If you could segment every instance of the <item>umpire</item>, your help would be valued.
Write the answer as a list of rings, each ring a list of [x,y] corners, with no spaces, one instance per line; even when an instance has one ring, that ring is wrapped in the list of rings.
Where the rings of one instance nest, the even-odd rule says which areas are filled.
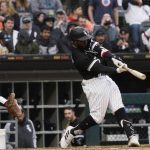
[[[72,56],[73,62],[75,66],[83,78],[82,85],[83,90],[86,95],[89,105],[90,113],[80,124],[75,127],[69,126],[66,131],[60,142],[60,146],[63,148],[69,147],[68,146],[74,137],[89,128],[97,124],[100,124],[103,120],[108,107],[116,118],[121,127],[123,128],[128,138],[128,146],[140,146],[140,145],[134,131],[132,124],[128,119],[125,111],[121,96],[120,90],[116,84],[107,74],[114,73],[121,73],[127,70],[123,69],[128,66],[120,60],[115,55],[111,54],[108,50],[101,46],[96,42],[92,40],[92,38],[88,32],[84,28],[80,27],[76,27],[70,31],[70,37],[73,45],[71,49],[72,51]],[[109,59],[117,67],[109,67],[106,63]]]

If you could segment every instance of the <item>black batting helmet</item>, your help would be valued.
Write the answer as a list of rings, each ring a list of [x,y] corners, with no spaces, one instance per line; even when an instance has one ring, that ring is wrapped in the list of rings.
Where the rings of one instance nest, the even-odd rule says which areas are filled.
[[[73,41],[85,41],[92,38],[92,36],[88,33],[89,32],[82,27],[77,27],[79,26],[75,27],[71,30],[70,35],[70,39]]]

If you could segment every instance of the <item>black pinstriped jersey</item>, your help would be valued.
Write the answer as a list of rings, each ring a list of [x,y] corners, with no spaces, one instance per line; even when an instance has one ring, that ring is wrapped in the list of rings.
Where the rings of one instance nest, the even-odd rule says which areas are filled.
[[[85,50],[81,50],[74,47],[72,47],[72,59],[75,66],[83,78],[84,79],[90,79],[94,77],[97,77],[100,73],[105,74],[109,74],[113,72],[116,72],[116,69],[112,67],[105,66],[105,64],[103,62],[103,58],[106,57],[111,57],[111,54],[104,48],[97,44],[97,42],[90,47],[89,45],[89,49]],[[107,52],[108,52],[107,56],[105,56]]]

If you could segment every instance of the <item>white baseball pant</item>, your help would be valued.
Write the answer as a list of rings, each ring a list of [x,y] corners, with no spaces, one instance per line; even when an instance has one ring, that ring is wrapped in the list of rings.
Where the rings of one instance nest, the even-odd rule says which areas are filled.
[[[89,104],[90,114],[95,121],[98,124],[102,122],[105,116],[108,107],[110,109],[112,113],[116,112],[119,109],[124,107],[124,103],[123,105],[121,94],[119,89],[115,82],[108,76],[106,75],[102,75],[104,76],[101,76],[87,80],[83,80],[82,82],[82,86],[84,93],[85,93]]]

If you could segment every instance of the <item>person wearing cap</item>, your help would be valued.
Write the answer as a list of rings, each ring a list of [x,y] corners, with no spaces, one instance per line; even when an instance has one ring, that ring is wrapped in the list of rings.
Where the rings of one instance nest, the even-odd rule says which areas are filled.
[[[130,38],[129,29],[126,27],[122,27],[120,30],[119,37],[116,41],[116,42],[113,43],[113,49],[112,47],[113,51],[114,52],[132,52],[134,48],[134,44],[131,42]]]
[[[22,31],[21,29],[18,35],[18,41],[15,47],[15,53],[18,54],[39,54],[39,46],[36,41],[34,41],[26,30],[22,29]]]
[[[94,36],[95,40],[96,41],[102,46],[110,50],[111,52],[112,49],[111,44],[107,39],[107,35],[105,29],[101,28],[97,30]]]
[[[47,26],[52,30],[54,28],[55,18],[54,16],[46,16],[44,20],[44,24]]]
[[[42,12],[36,12],[35,14],[34,12],[33,21],[33,27],[38,34],[40,33],[41,28],[44,24],[44,19],[45,21],[46,14]]]
[[[124,68],[127,67],[127,64],[123,63],[118,57],[105,48],[98,44],[88,32],[88,31],[81,27],[76,27],[71,30],[70,34],[70,38],[72,43],[71,51],[72,51],[72,61],[76,68],[79,72],[83,79],[81,85],[82,83],[82,88],[87,98],[88,103],[90,112],[89,115],[76,126],[75,127],[71,126],[67,127],[65,132],[60,141],[61,148],[67,148],[76,135],[82,133],[91,127],[102,123],[108,108],[110,109],[112,113],[116,118],[118,123],[124,130],[128,138],[128,146],[134,146],[139,147],[140,145],[138,141],[138,137],[135,134],[132,124],[129,120],[127,116],[121,96],[120,90],[116,84],[108,75],[112,73],[116,74],[118,73],[122,73],[126,71]],[[110,67],[107,61],[111,61],[115,65]]]
[[[48,26],[50,30],[52,36],[57,43],[59,43],[60,39],[64,36],[60,28],[55,28],[55,17],[53,16],[46,16],[44,21],[44,25]]]
[[[28,33],[30,37],[30,39],[31,41],[36,39],[37,35],[37,31],[33,28],[32,22],[32,18],[30,16],[26,16],[22,18],[22,26],[20,32],[22,30],[26,30]]]

